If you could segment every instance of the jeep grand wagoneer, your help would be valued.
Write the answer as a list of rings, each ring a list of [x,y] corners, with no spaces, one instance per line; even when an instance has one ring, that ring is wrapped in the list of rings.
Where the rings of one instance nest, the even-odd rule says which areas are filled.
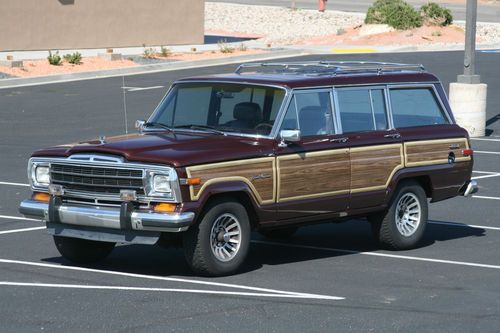
[[[293,234],[299,226],[313,223],[343,221],[352,218],[366,217],[381,245],[395,250],[416,247],[425,230],[429,201],[434,202],[477,191],[477,185],[471,178],[473,159],[467,132],[456,124],[442,86],[437,77],[417,65],[359,62],[309,62],[305,63],[269,63],[241,65],[234,74],[187,78],[175,82],[149,119],[138,123],[140,133],[53,147],[36,151],[29,162],[28,175],[33,192],[32,198],[22,202],[20,208],[22,214],[44,220],[62,256],[74,262],[91,262],[105,258],[117,243],[150,244],[182,243],[187,261],[195,272],[206,275],[221,275],[233,273],[241,266],[247,254],[252,230],[256,230],[268,237],[284,237]]]

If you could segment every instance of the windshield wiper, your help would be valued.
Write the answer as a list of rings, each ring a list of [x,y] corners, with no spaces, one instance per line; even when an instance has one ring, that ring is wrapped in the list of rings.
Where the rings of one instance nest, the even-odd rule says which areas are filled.
[[[206,131],[216,134],[220,135],[224,135],[226,134],[222,131],[218,130],[212,126],[204,125],[186,124],[188,125],[180,125],[173,127],[176,128],[186,128],[190,129]]]
[[[145,127],[151,127],[162,128],[169,131],[172,131],[172,128],[165,124],[158,122],[146,122],[142,125]]]

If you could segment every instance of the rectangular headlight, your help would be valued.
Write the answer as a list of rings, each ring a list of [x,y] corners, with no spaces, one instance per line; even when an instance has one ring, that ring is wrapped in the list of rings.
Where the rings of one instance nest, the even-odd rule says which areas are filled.
[[[180,200],[180,193],[179,182],[175,168],[165,167],[163,168],[154,169],[152,168],[146,171],[146,178],[145,182],[146,188],[146,196],[153,198],[161,198],[170,201]]]
[[[154,175],[153,178],[153,190],[154,192],[165,193],[171,193],[172,191],[169,176],[165,175]]]
[[[30,160],[28,168],[28,175],[31,184],[34,189],[38,189],[47,188],[50,183],[50,168],[49,163],[40,161],[34,161]]]
[[[39,165],[35,167],[35,181],[39,184],[48,185],[50,182],[50,170],[48,166],[45,166]]]

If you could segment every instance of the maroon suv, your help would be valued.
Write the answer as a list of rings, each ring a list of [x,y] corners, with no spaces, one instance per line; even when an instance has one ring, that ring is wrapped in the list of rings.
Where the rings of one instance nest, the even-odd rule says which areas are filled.
[[[188,264],[197,274],[222,275],[235,272],[247,256],[252,228],[269,237],[289,237],[302,225],[367,217],[380,244],[394,250],[414,248],[423,236],[427,219],[428,203],[477,192],[477,183],[471,179],[473,161],[467,132],[456,124],[440,80],[419,65],[360,62],[307,62],[303,63],[270,63],[241,65],[234,74],[187,78],[175,82],[149,119],[138,123],[141,133],[58,146],[36,151],[29,162],[28,175],[33,192],[32,198],[21,203],[20,212],[26,216],[44,220],[62,256],[74,262],[92,262],[105,258],[117,243],[150,244],[182,244]]]

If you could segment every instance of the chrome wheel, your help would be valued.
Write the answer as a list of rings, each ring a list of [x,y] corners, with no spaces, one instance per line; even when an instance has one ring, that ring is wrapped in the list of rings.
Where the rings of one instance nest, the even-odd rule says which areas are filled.
[[[233,259],[239,251],[241,242],[241,226],[239,221],[233,214],[226,213],[219,216],[215,221],[211,229],[210,240],[211,249],[215,257],[220,261],[227,262]]]
[[[407,237],[412,236],[416,231],[421,221],[422,216],[422,212],[420,202],[418,198],[415,194],[409,192],[402,195],[399,200],[396,207],[395,212],[395,219],[397,228],[400,234]]]

